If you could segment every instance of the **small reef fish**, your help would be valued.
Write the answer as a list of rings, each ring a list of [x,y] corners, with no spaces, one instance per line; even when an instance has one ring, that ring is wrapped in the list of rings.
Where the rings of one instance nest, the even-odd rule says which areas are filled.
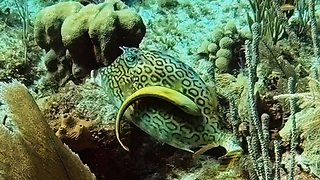
[[[128,118],[137,126],[151,136],[159,141],[180,149],[192,152],[194,148],[208,147],[208,145],[216,147],[220,145],[226,149],[228,157],[242,153],[242,149],[239,145],[234,135],[224,130],[219,122],[219,118],[216,114],[216,108],[215,95],[201,79],[197,73],[189,66],[171,56],[158,51],[148,50],[143,50],[136,48],[132,48],[122,47],[123,53],[110,65],[91,72],[92,80],[99,86],[111,93],[114,103],[119,109],[116,121],[116,136],[121,145],[124,149],[129,150],[120,140],[120,120],[126,110],[129,112],[124,115]]]

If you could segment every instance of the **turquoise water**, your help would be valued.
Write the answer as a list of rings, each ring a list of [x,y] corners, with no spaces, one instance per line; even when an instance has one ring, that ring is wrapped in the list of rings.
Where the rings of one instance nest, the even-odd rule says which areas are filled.
[[[171,0],[89,1],[67,1],[14,0],[0,2],[0,123],[0,179],[78,179],[72,174],[85,167],[74,162],[63,163],[63,156],[73,159],[70,151],[59,151],[62,142],[79,155],[81,161],[86,164],[97,179],[139,179],[144,180],[177,179],[181,180],[236,179],[314,179],[320,178],[318,149],[319,91],[319,1],[308,0],[271,2],[260,0]],[[202,116],[211,118],[196,118],[185,109],[199,106],[203,109]],[[129,147],[130,152],[124,151],[116,138],[115,128],[119,128],[120,138]],[[161,86],[168,89],[164,91],[147,92],[144,88],[149,86]],[[128,47],[143,49],[140,54],[127,54],[122,51]],[[114,127],[119,109],[125,108],[119,127]],[[37,104],[27,95],[22,93],[18,82],[24,84]],[[190,83],[195,77],[187,73],[192,69],[201,83],[199,88],[195,82]],[[184,98],[177,100],[163,92],[171,92]],[[196,141],[209,136],[212,141],[203,143]],[[97,69],[111,67],[102,74],[96,74]],[[132,96],[137,92],[141,93],[138,98]],[[50,169],[50,163],[59,162]],[[175,132],[165,133],[173,128]],[[75,171],[71,166],[79,166]],[[123,105],[124,101],[133,104]],[[167,133],[173,136],[165,138]],[[162,61],[167,58],[175,60]],[[147,53],[157,51],[161,53]]]

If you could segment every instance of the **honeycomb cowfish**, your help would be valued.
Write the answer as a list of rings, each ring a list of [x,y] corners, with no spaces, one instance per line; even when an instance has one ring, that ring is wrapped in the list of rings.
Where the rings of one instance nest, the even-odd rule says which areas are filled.
[[[120,109],[116,119],[116,133],[118,140],[123,148],[130,150],[121,141],[119,136],[120,120],[123,115],[138,127],[154,138],[161,142],[186,151],[193,152],[193,149],[200,148],[208,145],[221,146],[227,150],[228,154],[237,153],[242,151],[234,135],[224,130],[219,122],[219,118],[216,114],[216,99],[215,95],[212,91],[201,79],[195,71],[184,63],[171,56],[159,51],[122,47],[123,53],[110,65],[91,72],[91,77],[96,84],[108,91],[111,95],[113,103]]]

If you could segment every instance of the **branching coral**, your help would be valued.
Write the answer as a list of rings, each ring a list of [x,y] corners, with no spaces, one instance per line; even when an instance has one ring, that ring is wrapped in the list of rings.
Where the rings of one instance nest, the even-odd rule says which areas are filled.
[[[259,46],[261,38],[261,22],[255,22],[252,26],[253,38],[252,42],[246,42],[246,57],[248,76],[247,74],[248,82],[248,90],[247,101],[249,109],[250,114],[249,119],[250,128],[249,129],[249,135],[246,136],[248,147],[249,154],[253,165],[253,171],[249,174],[256,179],[265,180],[276,178],[279,178],[280,169],[273,169],[272,165],[271,157],[269,154],[269,146],[270,142],[269,138],[269,126],[270,116],[267,114],[262,114],[260,119],[259,116],[257,104],[257,99],[255,91],[256,84],[257,70],[257,66],[260,62],[259,51]],[[290,112],[291,114],[290,119],[292,119],[291,135],[290,137],[291,143],[290,156],[291,158],[288,178],[293,179],[295,172],[295,152],[297,143],[297,137],[295,118],[296,110],[295,105],[295,100],[291,98],[290,103]],[[275,162],[276,168],[280,168],[279,163],[281,156],[279,156],[279,147],[280,139],[276,137],[275,142],[277,144],[275,147],[276,157],[277,161]],[[295,91],[295,87],[294,78],[290,76],[289,81],[289,93],[293,94]],[[276,173],[272,174],[274,170]]]
[[[280,5],[278,2],[259,0],[249,0],[251,8],[253,12],[254,16],[252,18],[248,13],[247,15],[249,27],[252,32],[251,25],[255,22],[261,23],[263,39],[261,39],[269,45],[274,45],[283,37],[285,29],[285,25],[286,21],[285,20],[280,12]]]

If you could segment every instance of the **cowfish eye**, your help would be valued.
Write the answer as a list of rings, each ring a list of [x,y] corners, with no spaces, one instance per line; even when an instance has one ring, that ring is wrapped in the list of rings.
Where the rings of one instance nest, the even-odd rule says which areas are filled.
[[[123,52],[121,56],[120,56],[123,61],[124,59],[124,61],[126,65],[127,66],[131,68],[132,67],[136,66],[137,62],[137,54],[138,50],[137,48],[121,47],[120,48]]]

